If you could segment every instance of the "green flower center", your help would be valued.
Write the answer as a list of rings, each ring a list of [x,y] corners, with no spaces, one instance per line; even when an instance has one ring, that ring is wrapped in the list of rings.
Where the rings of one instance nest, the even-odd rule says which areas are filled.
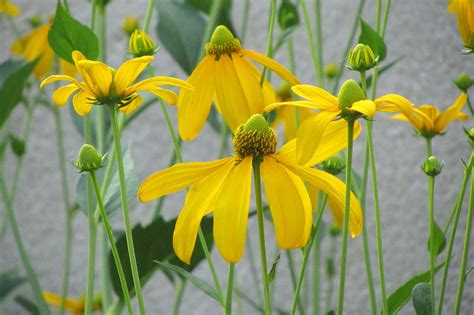
[[[241,48],[239,39],[235,38],[231,31],[226,27],[222,25],[217,26],[212,35],[209,43],[207,43],[205,48],[208,55],[215,55],[219,56],[223,54],[230,54],[235,51],[239,50]]]
[[[338,96],[338,107],[342,110],[348,107],[351,108],[352,104],[358,101],[365,100],[366,96],[357,82],[352,80],[345,81],[340,90]]]
[[[269,127],[264,117],[259,114],[255,114],[245,124],[241,124],[236,130],[233,142],[235,153],[241,156],[252,156],[261,157],[275,152],[277,143],[277,137],[275,131]]]

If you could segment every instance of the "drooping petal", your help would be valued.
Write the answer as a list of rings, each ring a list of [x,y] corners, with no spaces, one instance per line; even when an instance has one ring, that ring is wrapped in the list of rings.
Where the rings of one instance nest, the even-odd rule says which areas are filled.
[[[220,191],[216,197],[214,215],[214,222],[213,229],[215,242],[220,253],[226,261],[233,263],[239,262],[243,254],[245,246],[247,222],[250,203],[252,164],[252,159],[250,156],[244,158],[240,163],[233,168],[225,180]]]
[[[315,102],[315,107],[323,110],[330,109],[334,109],[332,110],[338,109],[338,99],[334,96],[325,90],[321,88],[309,85],[297,85],[292,87],[292,91],[299,96],[306,99]]]
[[[74,83],[77,86],[81,88],[81,84],[74,78],[70,76],[66,75],[53,75],[46,78],[41,82],[40,87],[41,88],[45,87],[44,86],[53,82],[60,81],[66,81]]]
[[[375,116],[376,111],[376,107],[375,103],[371,100],[363,100],[355,102],[354,102],[348,110],[358,112],[370,118],[371,117]]]
[[[64,106],[67,102],[72,93],[73,93],[79,89],[76,84],[68,84],[70,85],[63,86],[54,91],[52,98],[54,103],[59,106]]]
[[[378,98],[374,101],[377,107],[377,111],[384,112],[400,112],[408,116],[413,112],[413,104],[407,99],[399,95],[395,94],[388,94]]]
[[[138,197],[141,202],[145,202],[153,200],[163,196],[180,190],[199,181],[203,178],[209,175],[234,158],[232,157],[209,162],[198,162],[178,163],[169,168],[157,172],[149,176],[143,181],[138,189]]]
[[[264,111],[267,112],[282,106],[294,106],[303,108],[314,109],[325,109],[317,107],[317,104],[311,101],[288,101],[286,102],[278,102],[265,106]],[[339,109],[334,109],[334,111],[338,111],[339,113]]]
[[[141,105],[143,101],[143,99],[141,96],[137,95],[133,97],[135,98],[128,104],[129,105],[119,107],[119,110],[128,115],[135,111]]]
[[[460,119],[465,120],[467,119],[467,115],[459,115],[460,112],[465,104],[467,100],[467,93],[462,93],[456,100],[453,105],[439,115],[438,119],[436,119],[434,128],[438,132],[443,132],[446,128],[449,123],[456,119]]]
[[[344,216],[345,193],[346,185],[338,178],[330,174],[313,168],[305,167],[306,168],[298,167],[296,168],[290,167],[292,171],[306,181],[328,194],[328,201],[329,205],[332,210],[335,220],[338,225],[342,225]],[[349,227],[352,237],[356,237],[361,231],[363,220],[360,204],[355,196],[351,191],[350,200]]]
[[[179,79],[171,77],[163,76],[157,76],[159,77],[154,77],[143,80],[137,83],[126,89],[125,94],[129,94],[140,91],[145,91],[162,85],[166,85],[175,86],[184,89],[190,90],[190,91],[194,90],[194,86],[190,84],[189,79],[186,81]]]
[[[125,62],[118,68],[113,79],[115,86],[116,92],[118,95],[122,95],[126,88],[130,86],[153,59],[153,56],[143,56],[141,57],[132,59]]]
[[[188,83],[195,87],[195,91],[187,90],[181,90],[179,94],[177,106],[178,110],[178,127],[181,138],[188,141],[193,140],[198,134],[204,125],[210,110],[213,96],[214,96],[216,76],[215,70],[217,63],[214,56],[208,55],[199,63],[191,75],[187,80]]]
[[[97,87],[101,95],[109,95],[112,82],[113,79],[111,71],[107,65],[101,62],[88,60],[82,60],[78,62],[78,68],[83,69],[86,71],[90,78],[90,82],[84,77],[86,84]]]
[[[54,58],[54,53],[49,47],[44,50],[35,67],[33,71],[35,76],[38,78],[42,78],[43,77],[49,73],[52,67]]]
[[[302,180],[285,167],[270,156],[266,156],[260,166],[266,195],[270,208],[274,225],[277,243],[282,248],[287,249],[303,247],[307,243],[309,236],[312,223],[312,216],[311,203],[305,186]]]
[[[82,78],[84,81],[83,83],[84,87],[88,92],[90,94],[94,95],[98,95],[99,93],[98,87],[96,87],[96,86],[88,73],[83,67],[79,67],[79,62],[84,61],[88,60],[87,59],[80,51],[76,50],[74,51],[73,51],[71,55],[74,62],[76,68],[79,74]]]
[[[176,104],[178,100],[178,96],[177,95],[174,91],[164,89],[156,87],[154,88],[149,88],[148,91],[161,98],[166,102],[171,105],[175,105]]]
[[[175,227],[173,237],[173,247],[176,254],[183,262],[190,264],[190,260],[193,252],[200,223],[204,215],[212,209],[210,209],[217,194],[220,190],[224,181],[233,167],[235,163],[234,159],[229,159],[214,172],[193,185],[187,194],[184,205],[178,217]]]
[[[75,110],[78,115],[82,116],[90,112],[92,108],[93,104],[93,100],[95,96],[89,94],[85,91],[79,91],[81,92],[75,94],[73,98],[73,105]]]
[[[274,72],[283,79],[287,81],[293,85],[300,84],[300,81],[292,73],[279,63],[272,59],[264,55],[254,51],[243,49],[239,49],[239,53],[259,63],[268,68]]]

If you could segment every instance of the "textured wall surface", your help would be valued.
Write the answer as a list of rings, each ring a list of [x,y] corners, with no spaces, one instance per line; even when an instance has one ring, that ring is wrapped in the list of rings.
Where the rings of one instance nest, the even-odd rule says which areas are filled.
[[[404,59],[379,81],[378,95],[395,92],[405,96],[417,104],[427,103],[447,108],[459,94],[452,81],[460,71],[467,71],[474,75],[472,56],[460,56],[461,45],[454,16],[447,13],[445,0],[398,0],[393,2],[386,38],[389,52],[388,61],[400,58]],[[428,268],[428,257],[426,249],[427,223],[426,179],[419,167],[424,158],[424,140],[414,136],[411,128],[406,124],[390,121],[386,115],[378,115],[375,122],[374,137],[377,160],[381,204],[387,292],[391,292],[405,279]],[[15,210],[26,246],[42,286],[49,291],[61,292],[64,239],[64,216],[52,114],[41,106],[35,113],[24,167],[20,176],[20,186],[15,204]],[[158,106],[154,106],[125,132],[124,142],[133,141],[133,158],[141,178],[158,169],[165,167],[172,148],[163,116]],[[462,176],[462,166],[458,157],[468,157],[469,151],[461,129],[461,122],[449,126],[447,135],[434,139],[434,153],[446,162],[442,174],[437,178],[436,219],[443,225],[456,197]],[[342,63],[341,54],[350,30],[357,1],[322,1],[324,49],[324,62]],[[366,280],[362,251],[362,238],[349,240],[345,314],[369,314],[368,292],[365,288]],[[108,60],[113,65],[121,64],[128,44],[120,29],[123,17],[132,13],[144,17],[147,1],[113,0],[108,9]],[[78,296],[85,291],[87,258],[87,218],[79,213],[74,222],[75,231],[71,285],[71,296]],[[146,304],[150,314],[168,314],[174,298],[174,290],[162,273],[157,273],[145,287]],[[269,1],[252,1],[245,47],[263,52],[265,48],[268,5]],[[219,138],[207,126],[196,141],[184,145],[184,160],[212,160],[219,145]],[[220,314],[220,306],[190,284],[186,291],[182,308],[182,314]],[[297,74],[304,83],[314,83],[315,79],[305,32],[303,26],[296,31],[294,40],[297,59]],[[273,292],[275,307],[288,308],[292,297],[292,289],[286,259],[282,258]],[[450,313],[456,289],[459,263],[465,224],[466,200],[456,240],[455,255],[447,289],[446,314]],[[16,20],[22,32],[26,30],[25,20],[32,15],[39,14],[46,20],[52,13],[56,2],[52,0],[37,1],[17,0],[24,13]],[[9,229],[6,237],[0,244],[0,272],[21,264]],[[259,297],[251,275],[247,251],[243,261],[236,266],[237,283],[240,289],[255,297]],[[71,122],[68,111],[62,110],[65,131],[67,159],[72,159],[81,145],[81,139]],[[185,78],[184,74],[174,63],[166,51],[162,49],[153,64],[160,73]],[[366,222],[370,237],[371,254],[375,280],[378,284],[373,207],[368,206]],[[153,204],[142,205],[135,201],[132,213],[134,222],[147,222],[152,216]],[[470,314],[474,305],[474,276],[467,278],[463,304],[463,314]],[[75,16],[86,23],[89,18],[89,6],[87,0],[68,1]],[[168,217],[176,216],[182,204],[183,194],[179,193],[166,200],[164,213]],[[6,35],[0,43],[2,61],[8,57],[8,50],[14,38],[11,28],[6,26],[1,32]],[[212,254],[223,284],[226,278],[227,267],[215,249]],[[257,243],[256,224],[252,219],[249,225],[249,241],[256,255]],[[241,23],[243,1],[234,0],[234,19],[238,28]],[[356,143],[355,162],[357,167],[361,167],[363,156],[363,138]],[[269,259],[274,256],[273,227],[267,223]],[[376,1],[368,1],[363,17],[373,22]],[[12,129],[19,132],[23,113],[19,110],[14,115]],[[198,276],[210,279],[208,267],[204,263],[195,271]],[[68,168],[71,193],[78,177],[72,168]],[[22,314],[23,310],[14,305],[8,305],[5,314]],[[288,64],[284,48],[276,57],[281,63]],[[121,216],[115,216],[112,222],[115,228],[121,228]],[[322,244],[324,256],[328,251],[329,243],[327,238]],[[12,175],[13,160],[6,165],[8,175]],[[413,314],[412,306],[408,305],[401,313]],[[327,280],[322,278],[322,290],[326,293]],[[245,313],[255,313],[252,309],[244,305]],[[474,257],[471,253],[469,266],[474,263]],[[175,120],[175,109],[171,108],[172,119]],[[31,294],[25,284],[24,293]],[[328,222],[332,219],[328,216],[324,218]],[[373,205],[370,197],[367,204]],[[3,220],[3,207],[0,213]]]

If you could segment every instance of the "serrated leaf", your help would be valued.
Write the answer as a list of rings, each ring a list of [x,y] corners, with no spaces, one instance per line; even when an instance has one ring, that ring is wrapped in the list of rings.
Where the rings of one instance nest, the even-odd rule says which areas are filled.
[[[3,307],[7,301],[14,297],[18,292],[19,288],[26,282],[26,278],[20,276],[18,270],[13,269],[8,271],[7,271],[0,274],[0,307]]]
[[[73,64],[73,60],[71,55],[74,50],[77,50],[81,52],[90,60],[94,60],[98,57],[99,51],[99,47],[98,38],[92,30],[75,19],[71,15],[63,6],[58,0],[55,16],[48,35],[48,41],[50,46],[56,54],[59,57]]]
[[[282,30],[286,30],[291,28],[299,24],[300,22],[298,11],[296,5],[289,1],[290,0],[285,0],[283,1],[282,1],[280,6],[278,10],[278,21],[279,25]]]
[[[434,222],[434,244],[435,256],[439,256],[442,253],[446,246],[446,239],[444,234],[442,230],[436,222]],[[431,253],[431,248],[430,241],[431,243],[430,237],[427,242],[427,248],[429,253]]]
[[[384,41],[382,37],[366,22],[360,16],[360,21],[361,33],[358,42],[369,46],[373,51],[375,55],[379,57],[378,61],[380,62],[384,60],[386,56],[387,52],[386,46]]]
[[[417,315],[431,315],[432,313],[431,292],[431,288],[429,283],[423,282],[415,285],[412,292],[412,301]]]
[[[268,282],[271,283],[274,281],[276,274],[276,269],[280,261],[280,253],[278,253],[274,260],[272,264],[272,266],[269,272],[268,273]]]

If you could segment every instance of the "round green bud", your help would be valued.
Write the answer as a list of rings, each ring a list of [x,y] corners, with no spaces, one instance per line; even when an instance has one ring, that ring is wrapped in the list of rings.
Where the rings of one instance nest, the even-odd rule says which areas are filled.
[[[429,156],[425,161],[422,166],[422,169],[424,173],[428,176],[437,176],[441,171],[443,167],[443,164],[434,156]]]
[[[209,54],[221,55],[222,54],[229,54],[241,48],[240,42],[232,33],[227,27],[223,25],[218,25],[215,29],[211,37],[210,42],[206,44],[206,53]]]
[[[335,273],[335,266],[334,259],[332,257],[328,257],[326,260],[326,272],[329,278],[330,278],[334,277]]]
[[[336,77],[338,75],[339,71],[339,69],[337,65],[333,63],[326,65],[325,69],[324,67],[324,72],[326,76],[328,79],[332,79]]]
[[[130,37],[129,46],[130,52],[133,56],[137,57],[146,56],[151,56],[155,54],[157,50],[155,45],[152,39],[148,36],[146,32],[142,31],[143,30],[136,29]]]
[[[140,28],[140,24],[139,20],[136,17],[128,16],[126,17],[125,17],[123,22],[122,25],[122,29],[127,35],[131,36],[134,31]]]
[[[32,28],[36,28],[43,24],[43,22],[41,16],[37,15],[34,15],[28,19],[28,22]]]
[[[341,173],[344,169],[345,167],[345,163],[343,159],[336,155],[321,163],[321,167],[324,171],[329,173],[333,175],[337,175]]]
[[[366,96],[361,88],[357,82],[351,79],[344,82],[339,91],[338,98],[338,105],[339,109],[343,110],[347,107],[350,107],[354,103],[361,100],[365,100]]]
[[[466,72],[461,72],[454,82],[455,84],[461,91],[466,92],[474,83],[472,79],[470,77]]]
[[[267,122],[263,116],[259,114],[255,114],[249,118],[249,120],[244,124],[242,124],[236,129],[233,141],[234,149],[237,154],[241,156],[252,156],[261,157],[264,155],[275,153],[277,142],[277,137],[275,131],[269,127]]]
[[[19,157],[23,156],[26,151],[26,147],[25,142],[21,139],[17,137],[12,134],[11,133],[9,137],[10,139],[10,145],[13,152],[17,157]]]
[[[359,72],[366,71],[372,68],[377,64],[378,58],[374,53],[370,47],[370,46],[363,44],[357,44],[354,49],[349,52],[348,60],[349,64],[349,68],[352,70],[359,71]]]
[[[277,97],[279,100],[280,101],[286,101],[291,100],[292,96],[292,94],[291,85],[286,81],[284,81],[279,87],[277,91],[276,92]]]
[[[88,144],[84,144],[81,148],[79,152],[78,158],[75,165],[81,172],[87,172],[94,171],[102,167],[103,161],[104,156],[98,153],[96,149],[92,145]]]
[[[341,227],[335,224],[332,224],[329,230],[329,235],[332,237],[336,237],[341,234]]]

